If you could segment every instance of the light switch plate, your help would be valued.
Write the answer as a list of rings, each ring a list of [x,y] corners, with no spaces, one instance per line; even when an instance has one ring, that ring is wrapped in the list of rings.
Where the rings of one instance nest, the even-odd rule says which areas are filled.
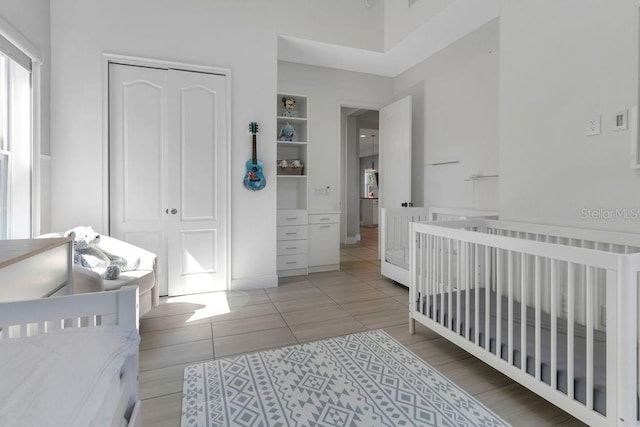
[[[587,119],[586,132],[586,136],[593,136],[601,134],[601,114],[597,113]]]
[[[628,127],[628,111],[626,110],[615,111],[613,118],[613,130],[626,130]]]

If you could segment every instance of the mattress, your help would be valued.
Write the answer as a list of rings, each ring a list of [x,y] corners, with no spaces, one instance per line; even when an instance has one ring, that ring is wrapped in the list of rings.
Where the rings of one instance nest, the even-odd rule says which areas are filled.
[[[466,291],[452,292],[452,308],[450,314],[448,310],[449,294],[444,295],[444,311],[441,313],[441,295],[432,296],[416,303],[418,311],[446,326],[451,314],[453,331],[458,320],[458,316],[456,307],[458,295],[460,295],[460,335],[464,335],[468,327],[470,340],[475,337],[475,290],[469,293],[469,323],[466,318]],[[594,329],[593,358],[593,381],[594,387],[593,396],[594,410],[606,416],[606,332]],[[586,399],[586,326],[574,322],[574,398],[584,404]],[[506,296],[501,296],[501,343],[496,342],[496,327],[497,323],[496,308],[496,293],[490,290],[489,350],[504,360],[508,360],[508,301]],[[557,389],[567,394],[567,353],[568,323],[566,319],[557,318]],[[551,317],[549,313],[541,313],[541,380],[551,385]],[[531,307],[526,308],[526,372],[535,376],[535,310]],[[519,302],[513,301],[513,364],[519,368],[521,367],[521,307]],[[486,292],[482,287],[479,291],[479,345],[484,347],[487,337],[487,329],[485,319],[485,304]]]
[[[30,337],[0,340],[0,425],[51,426],[74,426],[107,425],[104,420],[122,416],[115,412],[121,401],[122,385],[125,381],[119,377],[126,358],[137,353],[139,337],[136,331],[107,326],[87,328],[71,328]],[[110,395],[115,389],[114,398]]]

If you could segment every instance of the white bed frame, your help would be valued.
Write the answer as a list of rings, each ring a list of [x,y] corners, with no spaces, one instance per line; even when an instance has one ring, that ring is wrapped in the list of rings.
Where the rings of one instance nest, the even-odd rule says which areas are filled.
[[[22,301],[0,303],[0,340],[32,336],[43,334],[65,328],[80,328],[93,327],[98,328],[109,325],[116,325],[137,330],[139,326],[138,308],[139,304],[138,288],[134,286],[128,286],[116,291],[101,292],[63,296]],[[140,411],[141,407],[138,396],[138,352],[127,359],[122,368],[122,372],[129,381],[130,394],[125,412],[130,427],[139,427],[141,423]]]
[[[380,244],[381,274],[408,287],[410,283],[409,264],[409,223],[418,222],[463,219],[477,217],[485,217],[498,218],[498,211],[433,207],[429,208],[419,207],[408,207],[404,208],[381,208],[381,217],[379,234]]]
[[[411,224],[410,285],[410,332],[414,331],[416,320],[589,425],[638,426],[639,371],[638,366],[638,294],[640,263],[640,234],[619,233],[480,219],[436,223],[415,223]],[[597,341],[605,357],[598,357],[604,370],[605,411],[595,411],[594,403],[594,336],[605,332],[606,339]],[[576,355],[585,369],[579,386],[584,392],[584,404],[574,398],[578,386],[574,379]],[[558,360],[560,342],[570,343],[561,347],[566,375],[566,392],[560,392]],[[548,382],[541,379],[541,351],[550,358]],[[506,329],[498,322],[490,323],[490,307],[496,312],[495,319],[506,319]],[[514,311],[525,313],[521,323],[514,316]],[[525,351],[514,354],[514,344]],[[549,319],[550,324],[541,325],[541,319]],[[492,296],[482,302],[481,294]],[[578,328],[585,333],[581,336],[575,335]],[[574,348],[574,342],[583,342],[579,348]],[[461,324],[461,317],[468,320],[466,326]],[[496,349],[501,347],[502,342],[502,358]],[[559,332],[559,324],[567,326]],[[492,325],[487,333],[484,325]],[[520,339],[514,343],[514,335]]]

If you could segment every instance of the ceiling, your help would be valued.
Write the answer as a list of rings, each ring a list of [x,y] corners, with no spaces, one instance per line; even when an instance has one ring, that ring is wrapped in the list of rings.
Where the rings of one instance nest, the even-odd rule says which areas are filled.
[[[337,45],[287,36],[280,36],[278,40],[278,60],[392,77],[398,75],[499,16],[499,0],[455,0],[448,7],[425,23],[392,48],[384,52],[379,52]]]

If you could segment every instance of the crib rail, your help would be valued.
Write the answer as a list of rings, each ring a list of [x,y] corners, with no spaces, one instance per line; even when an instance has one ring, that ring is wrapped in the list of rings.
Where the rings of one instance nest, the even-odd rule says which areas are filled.
[[[640,269],[640,236],[478,219],[437,223],[411,223],[410,290],[410,311],[412,319],[419,321],[575,416],[592,425],[636,425],[638,408],[638,364],[637,339],[638,273]]]
[[[464,219],[474,217],[497,218],[497,211],[454,208],[433,207],[429,208],[419,207],[410,207],[406,208],[381,208],[380,234],[381,274],[408,287],[410,282],[409,273],[409,223],[418,222]]]

